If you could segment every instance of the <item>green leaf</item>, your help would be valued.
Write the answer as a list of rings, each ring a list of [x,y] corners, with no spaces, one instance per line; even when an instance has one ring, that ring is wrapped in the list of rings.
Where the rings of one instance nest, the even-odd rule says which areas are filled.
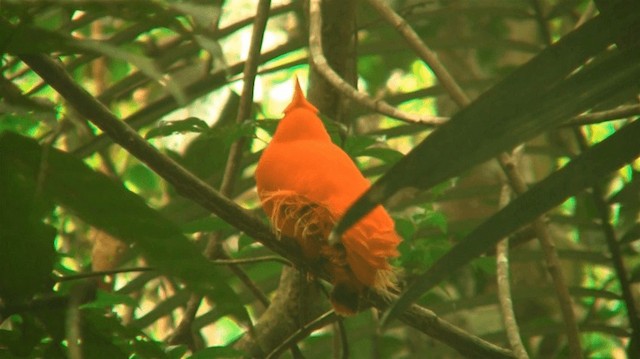
[[[355,157],[360,156],[362,152],[363,152],[368,148],[376,143],[376,140],[371,136],[365,136],[358,135],[354,136],[348,136],[345,142],[344,147],[344,151],[348,153],[351,157]]]
[[[147,167],[141,164],[136,162],[127,168],[127,169],[123,177],[128,185],[130,183],[139,189],[144,191],[142,193],[149,193],[152,189],[157,189],[160,181],[158,175],[156,174]]]
[[[197,359],[220,358],[236,358],[243,357],[246,353],[231,347],[215,346],[213,347],[209,347],[197,352],[189,358],[192,359]]]
[[[53,208],[52,203],[38,195],[38,183],[35,179],[27,178],[21,171],[23,165],[10,156],[0,153],[0,197],[2,201],[0,208],[0,297],[6,302],[23,301],[29,299],[36,293],[51,290],[50,278],[55,256],[54,243],[56,232],[53,227],[42,222],[46,215],[50,213]],[[18,152],[22,150],[18,145],[7,150]],[[41,166],[37,165],[35,170],[39,171]]]
[[[637,283],[640,282],[640,265],[636,265],[631,271],[629,278],[629,282],[633,283]]]
[[[264,130],[265,131],[271,136],[273,136],[276,130],[279,120],[272,120],[262,119],[264,120],[259,120],[255,122],[256,126],[257,127]]]
[[[208,124],[204,121],[195,117],[190,117],[183,120],[178,120],[165,122],[147,132],[144,138],[149,139],[157,137],[164,137],[172,135],[176,133],[202,133],[209,130]]]
[[[212,217],[208,217],[200,218],[182,225],[181,227],[184,233],[209,232],[232,229],[233,227],[229,224],[223,220],[218,217]],[[250,241],[253,242],[253,240]]]
[[[494,257],[480,257],[471,262],[473,268],[481,272],[483,272],[491,275],[495,275],[496,271],[496,261]]]
[[[97,291],[96,299],[91,302],[82,305],[82,308],[94,308],[98,309],[107,307],[111,307],[115,305],[122,304],[132,307],[137,307],[137,300],[129,295],[121,294],[110,292],[106,292],[102,290]]]
[[[2,51],[7,53],[16,54],[41,53],[53,53],[57,51],[70,52],[73,47],[69,45],[70,38],[60,33],[29,25],[21,24],[15,27],[2,18],[0,18],[0,44],[2,44]]]
[[[117,317],[106,315],[103,309],[93,308],[84,308],[80,311],[83,321],[83,350],[86,351],[86,357],[97,358],[110,358],[123,357],[128,358],[130,354],[135,352],[139,357],[146,358],[168,358],[161,347],[161,343],[150,340],[143,332],[133,327],[124,325]],[[90,344],[85,346],[84,342],[86,337]]]
[[[169,7],[181,13],[192,17],[197,25],[203,28],[207,28],[214,25],[220,17],[221,10],[219,6],[212,5],[207,5],[206,3],[200,4],[196,2],[177,2],[169,4]]]
[[[36,357],[35,348],[42,340],[46,334],[42,326],[33,313],[26,313],[23,315],[15,315],[3,320],[3,324],[10,325],[12,331],[4,330],[0,330],[0,344],[3,350],[8,349],[8,352],[0,351],[0,356],[12,358],[16,357],[20,358],[27,357]]]
[[[371,147],[359,152],[358,155],[359,156],[371,157],[379,159],[388,164],[393,164],[400,160],[404,155],[400,152],[390,148],[374,147]]]
[[[184,358],[189,348],[185,345],[176,345],[178,346],[171,347],[167,352],[168,357],[172,359],[180,359]]]
[[[140,197],[125,189],[123,185],[108,177],[91,169],[75,157],[52,148],[43,149],[34,140],[12,133],[2,133],[0,137],[0,158],[12,163],[17,172],[16,176],[23,178],[26,186],[30,186],[33,193],[41,193],[69,210],[85,222],[102,230],[127,243],[136,244],[150,263],[163,273],[180,278],[186,283],[196,290],[207,288],[214,291],[218,300],[235,304],[236,314],[249,318],[240,299],[232,288],[228,286],[226,276],[204,258],[194,244],[185,237],[179,227],[148,206]]]
[[[623,234],[619,241],[620,244],[628,244],[637,240],[640,239],[640,223],[637,223],[631,227],[628,231]]]
[[[186,290],[181,290],[174,295],[169,297],[168,297],[155,305],[154,308],[145,314],[133,320],[130,324],[131,327],[143,329],[152,324],[159,319],[163,317],[171,314],[171,312],[177,308],[186,304],[190,297],[191,293]]]

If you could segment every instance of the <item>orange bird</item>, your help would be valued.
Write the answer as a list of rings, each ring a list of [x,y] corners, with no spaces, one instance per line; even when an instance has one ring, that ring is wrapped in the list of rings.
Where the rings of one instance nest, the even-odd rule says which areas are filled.
[[[395,287],[395,276],[393,269],[388,262],[389,258],[398,256],[397,247],[401,239],[395,231],[393,221],[382,206],[377,207],[344,234],[339,245],[328,244],[328,237],[334,225],[343,215],[348,208],[370,185],[347,154],[332,142],[329,135],[317,115],[318,110],[305,99],[297,79],[292,102],[284,110],[285,116],[280,122],[272,139],[259,160],[255,174],[258,192],[262,205],[277,234],[294,238],[300,246],[304,257],[312,263],[318,265],[330,275],[333,286],[330,299],[337,314],[352,315],[358,311],[360,298],[367,288],[381,289]]]

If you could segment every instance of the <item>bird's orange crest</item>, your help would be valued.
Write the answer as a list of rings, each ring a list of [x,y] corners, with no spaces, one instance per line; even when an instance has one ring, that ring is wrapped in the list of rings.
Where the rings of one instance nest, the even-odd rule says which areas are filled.
[[[295,77],[295,82],[294,93],[291,101],[289,105],[285,108],[284,113],[287,114],[292,110],[296,108],[305,108],[311,111],[315,114],[318,112],[317,108],[307,101],[306,97],[305,97],[300,85],[299,81],[297,77]]]

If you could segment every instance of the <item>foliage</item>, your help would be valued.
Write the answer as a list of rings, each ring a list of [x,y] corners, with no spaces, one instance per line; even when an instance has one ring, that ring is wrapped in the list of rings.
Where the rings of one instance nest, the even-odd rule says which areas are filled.
[[[292,264],[327,285],[284,239],[278,242],[268,230],[254,190],[253,169],[292,91],[294,75],[309,83],[309,92],[326,91],[308,57],[309,7],[301,2],[273,1],[264,35],[254,97],[242,102],[247,54],[258,1],[91,1],[1,0],[0,5],[0,200],[0,355],[9,357],[138,358],[229,358],[253,355],[250,335],[269,331],[260,320],[282,299],[281,271]],[[450,2],[394,1],[393,8],[434,52],[473,101],[459,112],[439,79],[368,2],[354,2],[354,19],[325,16],[326,32],[338,31],[331,21],[354,21],[358,34],[357,55],[358,83],[364,91],[409,113],[452,118],[443,126],[429,126],[381,116],[351,99],[340,118],[322,117],[334,141],[343,147],[377,186],[352,213],[363,213],[366,207],[385,200],[404,240],[394,264],[402,268],[401,297],[388,313],[373,294],[369,301],[381,310],[367,309],[353,317],[340,319],[335,316],[304,317],[315,309],[301,310],[292,331],[280,334],[297,338],[283,347],[283,356],[325,358],[346,350],[354,357],[456,357],[467,352],[413,311],[401,316],[407,304],[418,303],[462,329],[476,355],[503,357],[504,352],[473,341],[478,338],[509,348],[496,290],[496,244],[505,237],[510,241],[511,296],[525,348],[531,357],[566,357],[570,351],[557,298],[532,222],[541,215],[554,243],[573,303],[584,356],[623,357],[640,346],[638,239],[640,235],[640,130],[638,98],[638,10],[631,0],[601,1],[538,0],[529,2],[459,0]],[[487,161],[505,151],[515,154],[513,167],[526,178],[529,190],[505,203],[499,195],[507,182],[502,168]],[[37,71],[41,53],[59,61],[73,81],[103,105],[69,96],[57,73]],[[98,118],[86,115],[87,108],[129,125],[139,136],[119,137]],[[182,172],[193,175],[217,191],[200,192],[179,181]],[[282,340],[265,344],[263,356],[277,350]],[[324,296],[314,304],[327,309]],[[387,330],[379,331],[381,313]],[[153,145],[137,153],[140,143]],[[145,153],[160,152],[152,161]],[[334,2],[324,1],[328,14]]]

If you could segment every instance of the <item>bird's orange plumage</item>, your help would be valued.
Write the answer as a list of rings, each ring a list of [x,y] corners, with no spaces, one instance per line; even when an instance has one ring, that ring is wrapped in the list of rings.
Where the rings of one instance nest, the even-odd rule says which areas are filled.
[[[285,110],[285,116],[280,122],[272,140],[262,154],[255,173],[258,193],[265,211],[269,217],[277,233],[296,239],[306,259],[321,265],[331,275],[334,288],[330,298],[337,313],[345,315],[352,314],[358,310],[358,299],[367,287],[384,288],[393,286],[395,275],[387,260],[398,255],[397,249],[400,239],[394,228],[394,222],[382,207],[378,206],[343,235],[341,245],[331,247],[327,240],[333,226],[346,210],[370,185],[347,154],[332,142],[329,135],[317,115],[317,109],[306,100],[297,81],[292,101]]]

